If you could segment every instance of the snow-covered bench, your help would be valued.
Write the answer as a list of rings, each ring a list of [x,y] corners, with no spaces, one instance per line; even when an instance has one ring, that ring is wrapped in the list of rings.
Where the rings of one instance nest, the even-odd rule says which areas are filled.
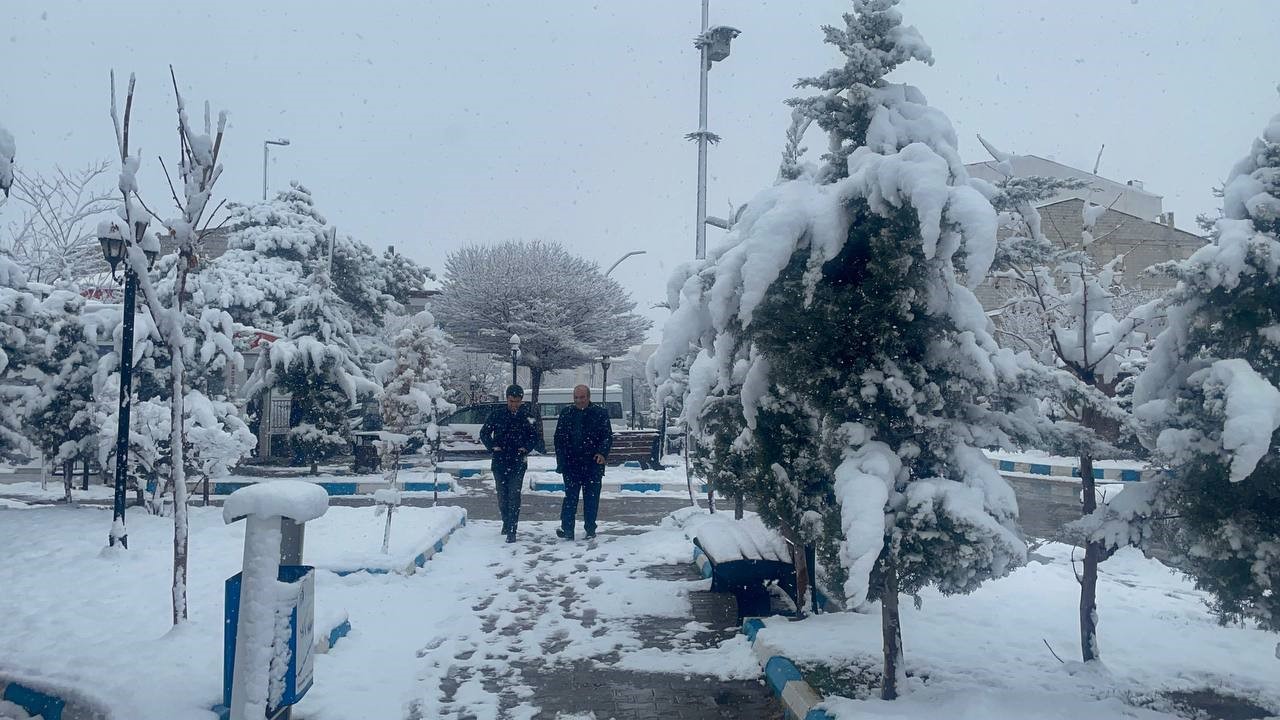
[[[695,547],[694,558],[704,576],[712,580],[712,591],[727,591],[738,592],[756,588],[771,580],[776,582],[794,597],[795,593],[795,575],[788,546],[777,534],[765,527],[758,517],[750,515],[739,521],[733,519],[731,515],[721,513],[694,518],[685,529],[691,533]]]

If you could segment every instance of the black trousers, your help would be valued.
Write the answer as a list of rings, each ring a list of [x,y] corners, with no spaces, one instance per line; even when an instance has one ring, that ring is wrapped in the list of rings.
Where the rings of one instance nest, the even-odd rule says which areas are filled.
[[[594,470],[587,473],[564,473],[565,495],[562,505],[561,520],[562,528],[566,536],[573,536],[580,494],[582,498],[584,526],[586,534],[594,534],[597,527],[597,519],[602,483],[602,476]]]
[[[511,465],[495,463],[492,468],[495,479],[500,513],[504,527],[510,532],[515,530],[519,519],[521,504],[521,493],[524,476],[527,466],[523,463]]]

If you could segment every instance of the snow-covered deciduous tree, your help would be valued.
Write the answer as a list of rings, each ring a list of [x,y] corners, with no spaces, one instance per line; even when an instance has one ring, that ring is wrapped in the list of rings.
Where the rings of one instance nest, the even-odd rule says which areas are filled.
[[[54,291],[40,303],[35,314],[40,350],[33,359],[33,374],[37,376],[35,392],[29,395],[22,413],[30,435],[43,454],[46,465],[63,471],[65,499],[71,500],[73,463],[95,456],[98,426],[95,420],[94,376],[98,361],[97,346],[87,334],[81,317],[84,301],[80,295],[64,289]]]
[[[1223,216],[1216,224],[1216,237],[1186,260],[1164,266],[1180,282],[1168,298],[1167,327],[1158,337],[1149,361],[1137,383],[1133,401],[1139,418],[1150,430],[1149,442],[1166,470],[1153,498],[1156,514],[1174,517],[1170,546],[1178,551],[1173,563],[1213,597],[1213,608],[1223,620],[1253,619],[1265,628],[1280,632],[1280,237],[1280,117],[1273,117],[1246,156],[1233,167],[1224,188]]]
[[[1049,399],[1063,418],[1084,428],[1064,446],[1042,449],[1078,456],[1083,497],[1083,515],[1090,516],[1097,508],[1094,462],[1097,458],[1116,459],[1129,454],[1119,448],[1135,433],[1128,413],[1118,399],[1120,383],[1134,374],[1141,363],[1157,313],[1155,300],[1138,306],[1130,302],[1122,313],[1118,299],[1129,293],[1121,284],[1118,271],[1125,259],[1122,253],[1100,266],[1089,252],[1096,222],[1107,208],[1085,201],[1077,243],[1053,244],[1041,230],[1041,218],[1034,203],[1073,183],[1050,178],[1016,178],[1010,169],[1013,156],[982,140],[1006,178],[988,191],[988,197],[1001,214],[1002,235],[995,274],[1010,284],[1000,320],[1005,339],[1036,353],[1045,364],[1060,369],[1057,395]],[[1098,565],[1114,551],[1085,532],[1080,584],[1079,616],[1082,659],[1086,662],[1099,659],[1097,599]]]
[[[44,283],[77,282],[106,269],[97,237],[97,217],[114,209],[113,188],[103,185],[109,174],[110,163],[100,162],[71,173],[60,168],[50,175],[18,172],[14,179],[12,193],[14,201],[21,207],[22,219],[10,227],[10,238],[5,249],[27,272],[30,281]]]
[[[347,414],[362,393],[378,393],[378,385],[367,378],[354,359],[356,343],[351,326],[341,307],[343,303],[329,286],[327,273],[320,267],[310,273],[308,290],[293,300],[283,314],[285,336],[274,342],[259,356],[257,366],[243,389],[247,397],[255,397],[272,387],[288,394],[291,399],[289,443],[296,458],[310,465],[312,474],[319,474],[319,461],[338,455],[350,445],[353,434]]]
[[[494,245],[471,245],[454,252],[447,258],[443,291],[434,301],[435,314],[442,327],[460,345],[471,350],[509,357],[508,339],[514,334],[520,337],[520,363],[531,369],[532,401],[536,403],[544,372],[566,369],[599,359],[602,355],[619,356],[642,340],[650,322],[634,312],[635,304],[616,281],[605,276],[596,264],[571,253],[558,244],[539,241],[510,241]]]
[[[448,373],[445,383],[447,400],[457,406],[483,401],[488,397],[500,394],[510,376],[509,355],[505,364],[492,355],[484,353],[472,352],[453,346],[447,358]]]
[[[697,435],[713,409],[736,402],[743,429],[728,450],[739,453],[764,494],[783,530],[803,543],[824,541],[825,528],[839,528],[833,555],[843,567],[845,597],[853,609],[880,600],[884,647],[883,698],[895,698],[904,673],[898,597],[931,585],[946,593],[968,593],[989,578],[1002,576],[1025,560],[1013,492],[980,449],[1040,440],[1048,425],[1035,409],[1042,367],[1029,356],[996,346],[992,326],[972,290],[985,276],[996,251],[996,212],[968,179],[950,122],[913,87],[889,83],[884,76],[909,59],[931,62],[931,52],[914,28],[904,25],[893,0],[856,0],[843,28],[825,27],[826,39],[846,56],[846,64],[800,84],[817,88],[822,94],[790,102],[830,135],[825,168],[763,191],[750,202],[725,241],[706,262],[681,273],[662,343],[651,362],[660,382],[671,363],[696,346],[683,415]]]
[[[24,422],[19,410],[23,401],[32,389],[13,381],[25,372],[30,363],[29,335],[33,332],[35,311],[38,305],[38,298],[29,290],[24,271],[8,257],[0,254],[0,382],[0,425],[0,460],[10,462],[26,458],[32,451],[31,444],[25,435]]]
[[[118,213],[121,222],[100,222],[99,237],[113,234],[124,239],[125,265],[135,276],[157,332],[169,354],[170,461],[168,482],[174,490],[174,569],[172,589],[173,623],[178,624],[187,618],[187,579],[188,521],[183,429],[187,392],[184,359],[185,338],[182,299],[186,296],[188,272],[196,265],[198,246],[209,225],[206,216],[214,187],[222,171],[219,156],[227,118],[225,112],[219,114],[215,132],[209,106],[205,103],[203,133],[193,127],[171,66],[178,121],[179,157],[176,174],[181,190],[169,184],[177,215],[161,222],[178,251],[179,261],[174,264],[174,305],[165,305],[151,282],[143,243],[153,243],[158,251],[158,240],[146,233],[152,217],[159,217],[142,202],[137,179],[142,155],[130,153],[130,127],[136,79],[131,75],[122,119],[118,111],[114,71],[111,75],[111,112],[121,170],[117,181],[122,200]],[[110,537],[122,547],[127,547],[123,517],[114,520]]]

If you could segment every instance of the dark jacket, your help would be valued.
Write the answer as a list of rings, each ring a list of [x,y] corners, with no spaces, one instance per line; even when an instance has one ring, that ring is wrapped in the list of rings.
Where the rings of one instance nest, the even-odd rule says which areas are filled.
[[[599,454],[608,457],[612,443],[612,430],[607,411],[601,405],[589,404],[583,411],[571,406],[560,412],[554,437],[557,460],[557,471],[566,474],[602,477],[604,467],[595,462],[594,455]]]
[[[511,413],[505,406],[492,411],[480,431],[480,440],[493,455],[495,465],[511,466],[525,464],[525,454],[531,451],[541,449],[541,436],[537,421],[529,411],[530,405],[523,404],[515,414]]]

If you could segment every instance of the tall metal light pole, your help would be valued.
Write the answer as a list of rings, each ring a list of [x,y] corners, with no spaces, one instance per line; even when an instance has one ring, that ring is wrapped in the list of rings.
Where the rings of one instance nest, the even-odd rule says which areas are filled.
[[[687,134],[686,138],[698,142],[697,213],[695,259],[706,259],[706,201],[707,143],[719,143],[720,137],[707,129],[708,75],[712,63],[727,58],[730,51],[730,41],[741,33],[738,29],[727,26],[709,27],[709,0],[702,0],[701,32],[694,42],[694,47],[700,50],[700,94],[699,127],[697,131]]]
[[[118,542],[127,550],[127,532],[125,528],[125,499],[127,486],[130,419],[132,395],[132,356],[137,283],[138,278],[129,263],[125,262],[123,309],[120,356],[120,366],[115,481],[113,504],[113,519],[108,545],[113,546]],[[104,221],[99,227],[99,239],[105,259],[111,267],[112,278],[121,281],[116,275],[117,265],[124,261],[130,244],[136,243],[143,248],[149,267],[158,255],[158,242],[153,248],[144,242],[147,223],[138,222],[132,232],[117,221]]]
[[[520,342],[520,338],[517,334],[513,334],[510,339],[510,343],[512,363],[512,377],[511,384],[517,384],[517,366]]]
[[[263,174],[263,189],[262,198],[265,202],[268,198],[268,166],[269,146],[273,145],[282,146],[286,146],[290,145],[290,140],[283,138],[272,140],[264,140],[264,147]]]

